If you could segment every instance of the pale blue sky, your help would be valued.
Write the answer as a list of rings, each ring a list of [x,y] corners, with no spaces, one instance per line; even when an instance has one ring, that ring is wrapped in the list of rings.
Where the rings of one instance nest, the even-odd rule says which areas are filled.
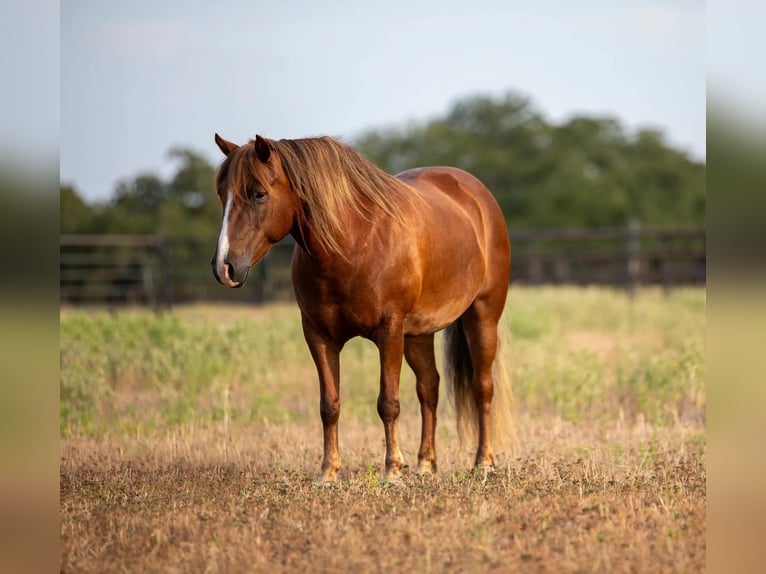
[[[459,98],[478,93],[499,95],[513,89],[530,97],[542,113],[554,122],[578,113],[615,115],[630,129],[646,125],[664,130],[671,143],[699,158],[705,158],[705,5],[695,0],[474,1],[423,1],[353,2],[345,0],[304,1],[222,1],[138,0],[118,2],[74,0],[61,3],[61,103],[60,166],[62,182],[74,184],[88,199],[104,199],[112,193],[117,179],[146,171],[173,173],[165,154],[174,145],[191,146],[218,162],[213,132],[240,143],[258,133],[275,138],[331,134],[349,141],[367,129],[424,120],[440,114]]]

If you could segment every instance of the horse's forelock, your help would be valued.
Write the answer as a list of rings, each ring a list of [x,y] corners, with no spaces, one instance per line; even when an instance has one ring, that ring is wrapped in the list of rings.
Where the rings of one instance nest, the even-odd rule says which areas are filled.
[[[254,143],[252,140],[239,148],[230,157],[225,160],[220,169],[223,174],[223,178],[219,180],[219,184],[227,186],[228,190],[232,190],[235,207],[247,201],[248,188],[256,181],[268,190],[270,187],[264,173],[264,168],[255,155]]]

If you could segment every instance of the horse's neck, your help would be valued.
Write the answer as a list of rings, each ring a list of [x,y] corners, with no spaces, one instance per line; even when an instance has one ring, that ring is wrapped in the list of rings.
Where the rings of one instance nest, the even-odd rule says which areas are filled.
[[[309,258],[318,263],[332,260],[336,255],[327,251],[327,250],[317,239],[313,231],[311,223],[307,216],[301,210],[296,216],[292,227],[291,234],[299,247],[307,254]]]
[[[300,213],[296,215],[290,234],[300,248],[304,250],[308,254],[310,254],[319,247],[310,230],[309,223],[303,213]]]
[[[349,251],[343,255],[330,251],[319,241],[314,233],[310,219],[300,210],[296,216],[290,233],[298,245],[312,261],[318,264],[335,267],[339,264],[346,265],[350,263],[348,256],[354,251],[354,244],[342,245],[352,240],[349,238],[361,236],[357,230],[362,229],[370,223],[361,220],[358,216],[351,214],[347,215],[349,233],[347,237],[341,238],[341,245]]]

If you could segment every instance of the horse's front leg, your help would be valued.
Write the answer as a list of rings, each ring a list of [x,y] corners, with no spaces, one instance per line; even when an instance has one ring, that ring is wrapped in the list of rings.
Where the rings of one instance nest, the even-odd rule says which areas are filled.
[[[303,321],[304,335],[317,369],[320,387],[320,411],[323,427],[324,452],[321,473],[316,481],[320,483],[335,482],[341,463],[338,446],[338,422],[340,411],[339,382],[339,355],[341,347],[329,341],[318,333],[307,321],[304,316]]]
[[[374,339],[379,350],[381,366],[380,389],[377,405],[378,413],[382,420],[384,425],[386,444],[385,469],[382,477],[384,482],[396,480],[400,477],[405,464],[398,443],[398,420],[400,412],[399,386],[404,347],[403,324],[402,319],[393,319],[379,329]]]

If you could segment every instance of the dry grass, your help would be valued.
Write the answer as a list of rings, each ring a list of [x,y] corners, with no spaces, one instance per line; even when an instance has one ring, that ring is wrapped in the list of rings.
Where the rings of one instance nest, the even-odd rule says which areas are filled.
[[[63,449],[61,477],[62,570],[74,572],[116,572],[125,570],[150,572],[303,571],[512,571],[519,568],[536,571],[623,571],[674,572],[703,570],[705,558],[705,489],[704,444],[696,433],[652,429],[646,425],[627,428],[578,428],[562,421],[524,421],[522,441],[528,447],[487,478],[464,471],[471,454],[442,448],[442,472],[426,480],[407,474],[401,485],[381,486],[378,474],[381,442],[379,429],[344,428],[346,468],[337,487],[315,487],[312,478],[317,469],[317,428],[297,424],[287,428],[254,428],[230,437],[210,431],[181,430],[169,436],[133,440],[81,439],[67,441]]]
[[[147,335],[124,317],[96,328],[76,311],[62,313],[61,571],[67,572],[453,571],[630,572],[704,571],[706,525],[704,394],[704,292],[682,292],[667,298],[649,291],[630,305],[617,293],[587,290],[511,291],[510,361],[518,401],[517,450],[499,457],[499,471],[487,477],[470,473],[471,451],[459,448],[450,405],[441,404],[437,441],[440,473],[426,479],[407,472],[399,485],[380,484],[384,434],[375,414],[375,353],[365,345],[353,346],[344,353],[344,401],[340,433],[343,467],[338,485],[317,488],[313,482],[322,454],[315,377],[296,339],[293,308],[246,310],[245,324],[236,308],[178,310],[168,333],[204,350],[209,344],[193,329],[198,326],[259,341],[251,353],[269,359],[266,367],[249,362],[243,373],[233,363],[237,353],[227,357],[226,366],[191,363],[192,359],[171,344],[167,353],[134,355],[125,341],[119,354],[91,355],[89,335],[76,335],[93,327],[105,342],[134,328],[137,340],[163,348],[163,328],[136,312]],[[403,377],[401,439],[405,459],[414,464],[420,422],[410,373]],[[185,361],[187,370],[212,378],[208,389],[176,381],[170,357]],[[180,411],[172,405],[184,391],[194,396],[193,409]],[[166,381],[152,378],[160,368]],[[276,328],[287,334],[274,340]]]

